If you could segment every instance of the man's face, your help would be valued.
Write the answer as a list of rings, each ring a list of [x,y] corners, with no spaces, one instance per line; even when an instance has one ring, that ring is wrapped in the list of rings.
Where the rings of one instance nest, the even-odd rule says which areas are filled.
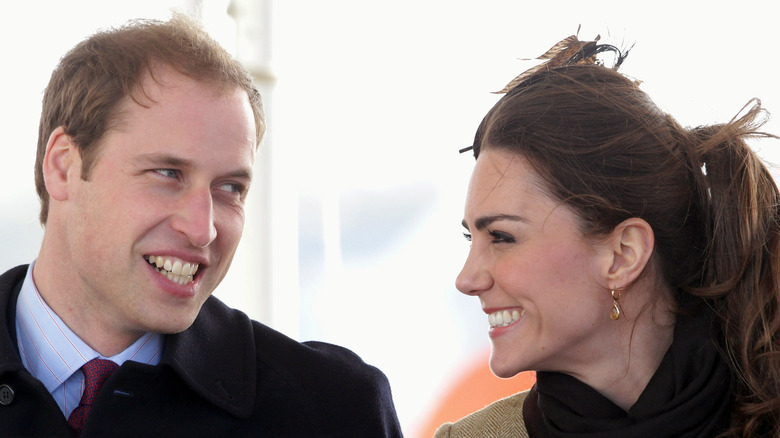
[[[65,206],[67,251],[69,255],[61,262],[69,266],[60,286],[68,287],[75,300],[100,326],[129,335],[148,331],[171,333],[182,331],[191,325],[204,302],[226,274],[240,239],[244,224],[244,205],[255,158],[255,129],[253,115],[246,93],[239,89],[217,92],[214,88],[167,70],[155,72],[162,85],[146,79],[144,89],[148,98],[138,97],[145,107],[128,99],[124,102],[116,129],[109,130],[100,142],[98,156],[87,181],[72,177]],[[80,162],[68,172],[80,173]]]

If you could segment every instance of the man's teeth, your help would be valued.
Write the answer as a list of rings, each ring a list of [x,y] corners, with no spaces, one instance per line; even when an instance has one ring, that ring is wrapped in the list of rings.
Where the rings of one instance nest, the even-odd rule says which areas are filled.
[[[494,312],[488,315],[489,324],[492,328],[503,327],[507,326],[521,319],[525,312],[525,310],[519,311],[515,309],[513,310],[502,310]]]
[[[199,268],[199,264],[195,263],[184,262],[177,259],[165,258],[161,256],[155,256],[151,255],[146,258],[149,264],[154,266],[156,271],[162,275],[166,276],[169,280],[182,285],[193,281],[193,277]]]

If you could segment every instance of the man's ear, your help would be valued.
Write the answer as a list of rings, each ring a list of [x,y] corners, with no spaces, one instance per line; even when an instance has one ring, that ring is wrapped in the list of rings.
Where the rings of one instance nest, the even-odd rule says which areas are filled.
[[[629,218],[618,225],[609,236],[608,243],[611,253],[611,263],[605,275],[609,288],[622,288],[631,284],[639,277],[646,267],[652,255],[654,247],[654,233],[651,226],[641,218]]]
[[[42,171],[46,188],[49,195],[53,200],[62,201],[68,199],[68,182],[74,178],[79,178],[81,162],[79,153],[75,145],[67,134],[62,126],[55,129],[50,136],[47,144],[44,158],[42,164]]]

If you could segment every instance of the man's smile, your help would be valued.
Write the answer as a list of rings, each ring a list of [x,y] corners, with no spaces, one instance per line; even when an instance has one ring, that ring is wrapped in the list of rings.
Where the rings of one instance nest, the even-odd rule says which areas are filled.
[[[198,270],[200,264],[193,262],[187,262],[177,258],[150,255],[145,257],[148,263],[154,266],[156,271],[162,275],[166,276],[169,280],[182,285],[192,282],[194,276]]]

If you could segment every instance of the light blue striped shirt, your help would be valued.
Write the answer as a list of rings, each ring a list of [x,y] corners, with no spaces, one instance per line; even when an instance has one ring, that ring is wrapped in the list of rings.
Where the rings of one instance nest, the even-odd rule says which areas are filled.
[[[110,358],[103,357],[75,335],[44,301],[35,286],[32,276],[34,261],[28,270],[18,298],[16,310],[16,324],[17,340],[23,364],[32,375],[42,382],[58,404],[66,419],[77,406],[84,389],[84,377],[80,369],[86,362],[95,358],[109,359],[120,365],[128,360],[154,365],[159,364],[163,346],[163,336],[155,333],[147,333],[122,352]]]

